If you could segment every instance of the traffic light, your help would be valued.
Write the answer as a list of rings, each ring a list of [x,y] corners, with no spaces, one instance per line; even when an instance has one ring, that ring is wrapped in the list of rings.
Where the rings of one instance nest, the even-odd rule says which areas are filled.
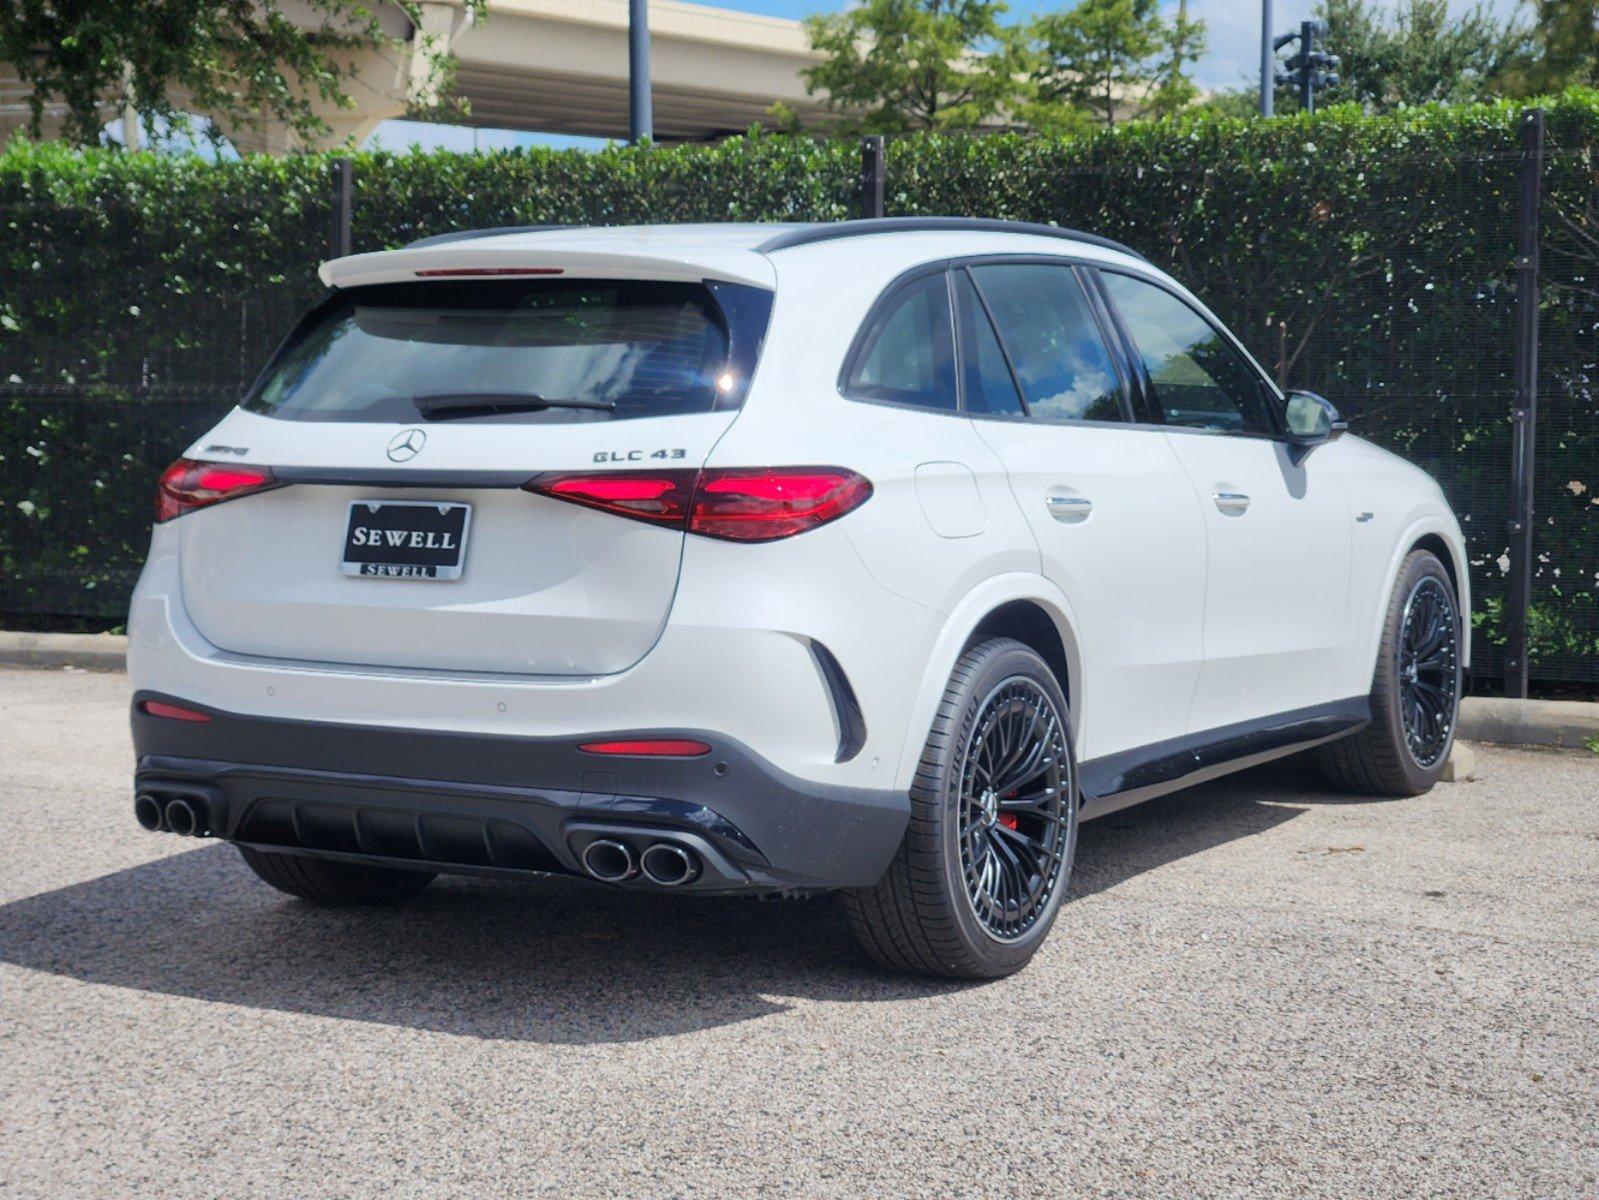
[[[1340,57],[1318,49],[1316,43],[1328,33],[1326,23],[1319,21],[1306,21],[1301,23],[1299,32],[1281,35],[1273,40],[1273,50],[1280,50],[1297,41],[1299,45],[1298,51],[1283,64],[1288,70],[1275,76],[1276,82],[1281,85],[1293,85],[1298,88],[1301,105],[1305,111],[1314,111],[1315,96],[1317,91],[1336,85],[1340,79],[1335,70],[1340,66]]]

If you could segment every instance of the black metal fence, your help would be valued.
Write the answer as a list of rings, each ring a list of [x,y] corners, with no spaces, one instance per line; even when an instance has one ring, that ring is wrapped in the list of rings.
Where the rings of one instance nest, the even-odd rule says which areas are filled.
[[[1295,179],[1263,190],[1260,164],[1213,162],[1148,171],[1085,165],[1019,215],[1093,229],[1130,242],[1205,296],[1283,383],[1327,393],[1351,419],[1355,432],[1423,466],[1441,482],[1468,535],[1475,601],[1477,679],[1518,692],[1523,663],[1540,687],[1599,683],[1599,448],[1595,388],[1599,357],[1599,182],[1590,138],[1553,136],[1539,153],[1530,138],[1521,148],[1458,150],[1441,163],[1435,146],[1387,155],[1380,173],[1325,198]],[[293,204],[231,198],[192,245],[105,196],[90,204],[0,198],[0,225],[14,242],[0,269],[0,623],[65,616],[119,620],[143,555],[155,474],[236,400],[275,343],[318,292],[313,265],[324,253],[404,241],[419,216],[336,163],[331,179]],[[856,180],[830,176],[816,215],[963,211],[959,192],[937,165],[867,140]],[[528,209],[476,206],[467,224],[526,223]],[[53,321],[9,319],[8,294],[33,314],[50,309]],[[238,261],[217,261],[218,227]],[[1531,182],[1540,185],[1535,204],[1523,203]]]

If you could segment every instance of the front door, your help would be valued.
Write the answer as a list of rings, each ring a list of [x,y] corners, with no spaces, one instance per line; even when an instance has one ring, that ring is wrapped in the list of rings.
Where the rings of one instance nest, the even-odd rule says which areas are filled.
[[[1204,608],[1204,663],[1194,701],[1191,733],[1276,715],[1341,699],[1351,564],[1352,515],[1330,458],[1320,453],[1300,456],[1278,437],[1277,394],[1226,335],[1180,296],[1140,278],[1106,270],[1100,277],[1143,370],[1141,382],[1195,491],[1203,514],[1208,555]]]

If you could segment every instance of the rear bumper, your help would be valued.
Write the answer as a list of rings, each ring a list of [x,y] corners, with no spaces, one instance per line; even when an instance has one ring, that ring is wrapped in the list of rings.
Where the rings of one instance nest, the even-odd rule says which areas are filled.
[[[866,886],[878,880],[896,851],[909,816],[905,793],[821,785],[788,775],[733,739],[699,730],[597,730],[582,737],[531,738],[266,718],[221,711],[161,692],[137,692],[132,717],[139,793],[201,802],[210,832],[230,841],[330,858],[387,863],[460,873],[585,873],[579,860],[587,841],[610,836],[639,846],[663,836],[697,851],[705,868],[687,888],[701,892]],[[691,759],[600,757],[579,750],[579,742],[636,736],[693,738],[710,744],[711,754]],[[203,711],[210,719],[195,723],[152,716],[137,707],[148,698]]]

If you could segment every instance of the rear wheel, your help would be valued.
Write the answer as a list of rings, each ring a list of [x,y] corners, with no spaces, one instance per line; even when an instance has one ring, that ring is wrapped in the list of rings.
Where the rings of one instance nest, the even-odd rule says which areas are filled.
[[[1460,650],[1463,637],[1455,588],[1439,558],[1427,550],[1416,550],[1405,559],[1390,598],[1371,695],[1372,723],[1359,734],[1324,747],[1315,753],[1320,768],[1331,783],[1347,791],[1386,796],[1412,796],[1427,792],[1442,775],[1454,738],[1461,683]]]
[[[244,861],[259,878],[279,891],[320,905],[335,906],[383,905],[398,903],[419,893],[436,877],[434,873],[339,862],[238,846]]]
[[[995,978],[1020,970],[1039,948],[1055,918],[1071,873],[1077,830],[1076,780],[1066,701],[1050,668],[1032,649],[1011,639],[990,639],[964,652],[945,690],[911,791],[912,815],[904,840],[886,874],[874,887],[844,893],[844,904],[856,936],[875,959],[891,968],[950,977]]]

